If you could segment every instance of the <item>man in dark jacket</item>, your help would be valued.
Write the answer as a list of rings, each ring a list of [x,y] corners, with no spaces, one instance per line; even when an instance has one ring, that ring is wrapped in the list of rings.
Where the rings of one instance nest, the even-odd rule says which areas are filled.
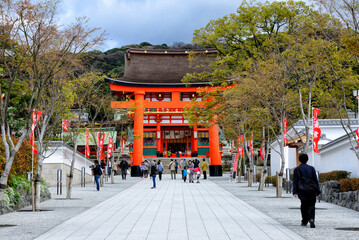
[[[93,168],[93,172],[95,179],[97,190],[98,192],[100,189],[99,179],[102,174],[102,171],[99,164],[98,160],[95,160],[94,162],[95,166]]]
[[[128,165],[127,161],[123,158],[119,166],[121,170],[122,178],[122,180],[126,180],[127,171],[128,167]]]
[[[308,154],[300,154],[299,159],[301,163],[294,171],[293,180],[293,193],[294,197],[298,197],[301,201],[301,210],[302,220],[301,225],[305,227],[309,221],[311,228],[315,228],[314,219],[315,221],[315,210],[316,196],[320,196],[320,189],[318,180],[316,174],[315,168],[311,166],[306,164],[308,160]],[[299,181],[309,188],[307,190],[301,190],[299,186]]]
[[[153,187],[151,187],[152,189],[156,188],[156,178],[157,170],[156,165],[154,161],[151,162],[150,177],[152,177],[153,183]]]

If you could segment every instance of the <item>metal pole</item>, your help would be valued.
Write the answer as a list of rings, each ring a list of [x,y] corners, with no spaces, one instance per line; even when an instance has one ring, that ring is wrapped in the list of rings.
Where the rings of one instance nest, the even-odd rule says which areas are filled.
[[[288,168],[286,168],[286,191],[287,195],[289,191],[290,179],[290,169]]]
[[[62,195],[62,170],[60,167],[57,171],[57,195]]]
[[[81,187],[85,187],[85,176],[86,172],[85,171],[85,167],[82,167],[81,172]]]
[[[31,189],[32,205],[32,211],[35,211],[35,203],[34,188],[34,180],[33,178],[34,174],[33,176],[34,162],[34,153],[33,149],[31,149],[32,153],[32,164],[31,179]],[[34,147],[33,145],[32,148]],[[35,137],[34,135],[33,137]],[[33,141],[34,143],[34,140]]]
[[[244,173],[245,177],[244,175],[245,180],[247,180],[247,167],[248,166],[244,165]]]
[[[105,168],[105,182],[108,182],[108,165],[106,165]]]
[[[254,165],[253,168],[253,182],[256,183],[256,178],[257,170],[256,172],[257,168],[256,170],[256,165]]]

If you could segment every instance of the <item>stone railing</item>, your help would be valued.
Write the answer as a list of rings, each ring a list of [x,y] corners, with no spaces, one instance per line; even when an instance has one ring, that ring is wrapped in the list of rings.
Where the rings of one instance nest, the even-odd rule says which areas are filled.
[[[321,195],[321,199],[327,202],[333,203],[338,205],[358,211],[359,211],[359,191],[340,192],[340,185],[338,181],[329,181],[320,184],[322,193]]]

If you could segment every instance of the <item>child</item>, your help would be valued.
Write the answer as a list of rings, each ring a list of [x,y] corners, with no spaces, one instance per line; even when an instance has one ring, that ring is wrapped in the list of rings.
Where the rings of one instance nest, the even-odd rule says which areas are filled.
[[[199,179],[201,175],[200,169],[199,168],[195,168],[195,174],[197,177],[197,183],[201,183],[199,181]]]
[[[184,166],[183,172],[183,176],[184,182],[186,182],[187,174],[186,166],[185,168]]]

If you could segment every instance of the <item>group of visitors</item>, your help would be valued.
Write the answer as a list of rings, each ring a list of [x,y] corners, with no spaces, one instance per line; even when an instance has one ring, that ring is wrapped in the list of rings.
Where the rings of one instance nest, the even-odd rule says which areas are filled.
[[[145,162],[144,160],[140,166],[141,174],[141,178],[148,178],[149,171],[150,165],[149,161],[147,160],[145,160]]]
[[[197,158],[193,161],[189,160],[187,165],[185,158],[181,162],[180,166],[182,167],[182,177],[185,183],[187,179],[187,175],[189,178],[189,183],[194,183],[194,178],[198,179],[197,180],[197,183],[199,183],[199,179],[201,175],[201,171],[199,166],[200,162]],[[207,179],[206,171],[207,169],[207,163],[204,158],[202,164],[203,179]]]
[[[100,190],[100,186],[102,187],[104,183],[104,176],[106,172],[106,166],[107,168],[107,173],[110,178],[111,176],[112,166],[112,162],[110,161],[101,160],[101,163],[97,160],[94,161],[94,166],[89,166],[92,167],[92,170],[95,180],[97,192],[98,191]],[[121,162],[118,164],[115,163],[114,166],[115,166],[113,170],[115,174],[117,170],[117,169],[121,169],[122,179],[122,180],[126,180],[126,176],[128,171],[129,165],[127,161],[126,161],[124,157]]]
[[[199,166],[200,162],[197,158],[193,161],[189,160],[187,163],[186,159],[182,159],[179,164],[176,158],[174,161],[172,158],[168,166],[171,175],[171,179],[176,179],[176,175],[178,171],[178,167],[182,172],[182,178],[185,183],[189,175],[189,183],[194,183],[194,179],[196,178],[199,184],[199,179],[201,175],[201,171]],[[149,160],[145,160],[140,166],[142,174],[142,177],[147,178],[148,176],[148,172],[150,172],[150,177],[152,178],[153,184],[152,188],[156,188],[156,177],[158,174],[160,182],[162,180],[162,176],[164,169],[161,159],[157,162]],[[204,178],[202,179],[207,179],[206,170],[207,172],[207,162],[203,158],[202,169]]]

